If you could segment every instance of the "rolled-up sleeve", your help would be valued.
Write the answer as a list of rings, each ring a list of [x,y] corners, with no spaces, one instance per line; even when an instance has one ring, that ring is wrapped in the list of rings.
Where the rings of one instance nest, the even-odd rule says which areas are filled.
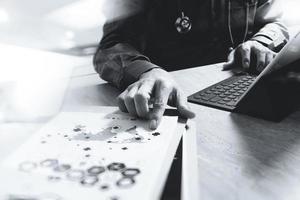
[[[146,22],[144,8],[139,10],[134,10],[134,13],[126,17],[117,19],[106,23],[103,28],[103,37],[100,42],[99,47],[94,57],[94,65],[95,69],[99,74],[102,79],[114,84],[117,88],[123,89],[132,83],[138,80],[140,75],[145,72],[158,67],[150,62],[149,58],[141,53],[143,48],[145,27]]]
[[[287,42],[289,38],[289,34],[287,29],[281,20],[282,13],[280,8],[281,1],[279,0],[263,0],[258,6],[256,13],[255,21],[255,25],[258,29],[256,33],[252,38],[252,40],[255,40],[261,43],[269,48],[274,51],[279,51]]]

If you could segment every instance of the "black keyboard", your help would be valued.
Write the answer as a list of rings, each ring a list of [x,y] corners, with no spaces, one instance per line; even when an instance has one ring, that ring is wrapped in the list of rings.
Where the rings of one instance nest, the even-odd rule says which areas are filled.
[[[256,76],[250,75],[240,75],[236,76],[233,76],[207,88],[196,93],[188,97],[188,101],[191,102],[212,107],[222,108],[222,109],[226,110],[230,110],[230,111],[234,109],[241,98],[242,95],[246,92],[249,87],[254,81],[256,78]]]

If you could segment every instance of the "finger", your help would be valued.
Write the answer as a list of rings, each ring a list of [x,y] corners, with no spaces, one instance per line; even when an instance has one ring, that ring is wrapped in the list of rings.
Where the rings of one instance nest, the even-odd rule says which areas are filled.
[[[124,100],[125,102],[125,97],[128,91],[126,90],[120,94],[117,99],[117,103],[119,108],[122,112],[128,112],[128,111],[127,109]]]
[[[235,54],[235,50],[234,50],[230,52],[228,56],[227,61],[223,66],[223,70],[228,70],[233,68],[234,66],[235,58],[234,60]]]
[[[269,51],[266,55],[265,66],[267,66],[273,61],[274,57],[274,53],[270,52]]]
[[[248,70],[250,67],[250,63],[251,49],[249,45],[245,43],[240,47],[239,53],[240,51],[241,57],[242,65],[244,69]]]
[[[124,96],[124,100],[126,108],[131,115],[136,116],[137,114],[135,106],[134,97],[136,93],[138,90],[138,86],[136,83],[127,93],[125,97]]]
[[[165,82],[161,81],[157,81],[155,84],[155,92],[153,108],[150,115],[150,129],[156,129],[158,126],[164,113],[168,100],[171,90],[171,88],[167,86]]]
[[[132,84],[127,87],[127,91],[130,91],[132,88],[137,86],[137,83],[134,83]]]
[[[174,91],[176,92],[177,106],[178,111],[182,117],[187,118],[193,118],[195,117],[195,113],[189,108],[187,102],[187,98],[183,93],[178,90]]]
[[[152,92],[154,84],[154,81],[146,81],[142,83],[135,96],[134,97],[135,106],[136,110],[138,116],[142,118],[146,118],[149,112],[149,104],[150,96]]]
[[[266,53],[264,51],[257,49],[255,51],[257,61],[256,68],[258,71],[262,71],[264,69],[265,65],[266,57]]]

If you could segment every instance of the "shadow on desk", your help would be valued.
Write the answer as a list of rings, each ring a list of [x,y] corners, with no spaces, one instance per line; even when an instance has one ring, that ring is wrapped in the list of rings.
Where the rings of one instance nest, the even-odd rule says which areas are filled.
[[[300,162],[300,127],[299,118],[300,112],[298,112],[279,123],[271,122],[246,116],[241,117],[241,115],[233,113],[230,116],[233,126],[238,130],[239,136],[244,146],[244,160],[243,167],[245,173],[255,179],[266,178],[275,178],[272,176],[282,177],[289,176],[300,175],[300,170],[296,169]]]
[[[68,107],[79,106],[85,105],[86,106],[114,106],[118,105],[116,99],[120,92],[119,90],[112,85],[108,83],[104,83],[102,84],[96,84],[98,85],[92,84],[91,85],[87,84],[79,87],[70,88],[67,93],[65,98],[64,105]]]

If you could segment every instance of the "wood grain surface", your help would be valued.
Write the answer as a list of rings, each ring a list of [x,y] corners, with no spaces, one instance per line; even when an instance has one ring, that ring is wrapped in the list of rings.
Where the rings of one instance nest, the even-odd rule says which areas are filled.
[[[198,114],[194,120],[197,127],[197,151],[199,183],[198,187],[201,199],[217,200],[222,199],[252,199],[289,200],[300,199],[300,112],[296,112],[281,122],[276,123],[250,117],[245,115],[235,114],[194,104],[188,104]],[[62,110],[75,110],[81,107],[90,106],[116,106],[116,98],[120,92],[111,85],[100,79],[91,66],[91,57],[87,57],[86,65],[81,63],[80,67],[75,68],[74,75],[71,80],[63,102]],[[187,95],[191,94],[232,75],[221,70],[221,64],[217,64],[172,72],[172,74]],[[2,159],[27,137],[31,136],[32,130],[38,129],[42,124],[36,124],[36,129],[32,128],[32,124],[0,124],[1,135],[0,148],[1,152],[0,159]],[[16,134],[14,139],[11,134]]]
[[[227,112],[194,104],[189,104],[192,109],[196,112],[197,116],[194,120],[197,126],[198,169],[199,185],[198,187],[201,199],[217,200],[222,199],[268,199],[272,200],[291,199],[300,199],[300,155],[300,112],[296,112],[291,115],[280,123],[276,123],[254,118],[244,115]],[[70,89],[65,102],[70,103],[74,106],[79,105],[92,105],[115,106],[117,96],[120,92],[112,86],[99,79],[97,74],[92,75],[72,80]],[[189,95],[219,81],[231,76],[231,73],[222,71],[221,64],[206,66],[171,72],[187,95]]]

